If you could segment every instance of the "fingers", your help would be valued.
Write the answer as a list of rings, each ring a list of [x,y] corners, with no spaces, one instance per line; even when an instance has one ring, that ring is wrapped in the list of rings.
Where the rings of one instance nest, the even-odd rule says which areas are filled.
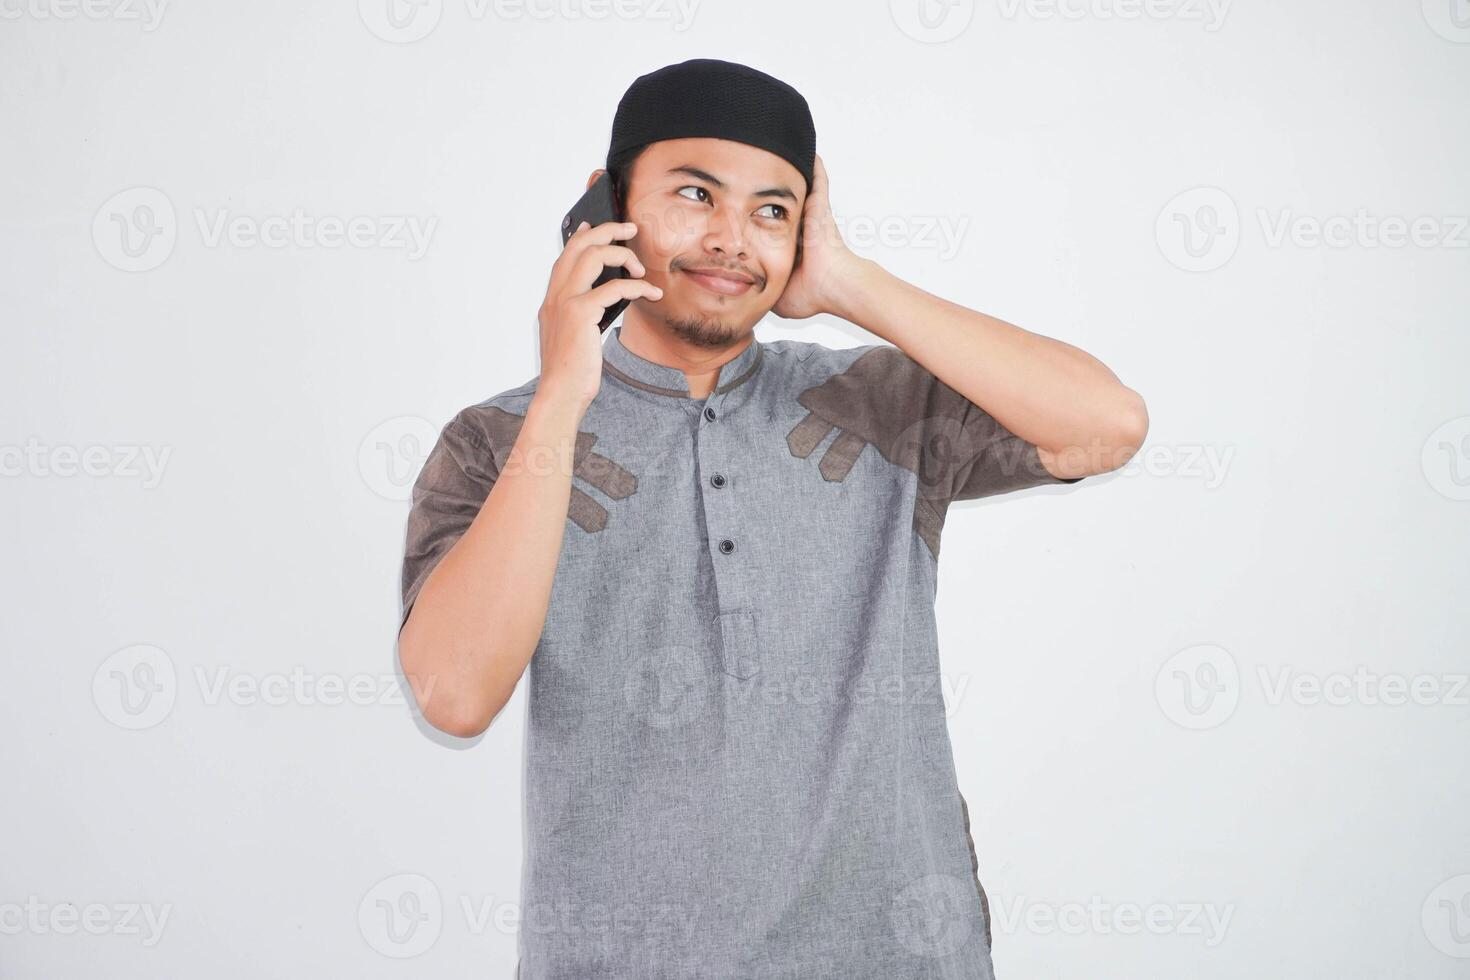
[[[606,243],[615,240],[625,240],[637,233],[637,225],[632,222],[610,221],[591,226],[584,220],[573,233],[567,242],[568,247],[579,240],[597,243]]]
[[[661,288],[643,279],[614,279],[586,293],[587,297],[596,303],[598,309],[605,309],[621,299],[633,300],[643,298],[655,301],[661,299],[663,292]]]
[[[583,221],[569,238],[561,253],[553,263],[550,284],[554,291],[568,290],[575,295],[585,292],[601,273],[602,266],[624,266],[640,278],[646,271],[633,252],[625,246],[611,244],[614,240],[623,241],[631,239],[638,231],[635,223],[611,221],[592,226]]]
[[[625,241],[631,239],[637,232],[637,225],[632,222],[608,221],[592,227],[584,220],[569,238],[558,261],[574,264],[583,251],[590,246],[608,244],[615,240]]]
[[[646,273],[646,269],[631,248],[619,245],[589,245],[578,258],[570,273],[570,285],[574,292],[584,292],[591,288],[605,266],[620,266],[626,268],[632,277],[642,278]]]
[[[568,311],[573,322],[599,321],[605,310],[622,300],[646,299],[657,302],[663,295],[662,289],[642,278],[647,271],[633,250],[613,241],[626,241],[637,233],[637,226],[630,222],[606,222],[592,227],[584,220],[569,238],[563,251],[554,263],[544,309]],[[628,274],[592,288],[605,267],[624,267]]]
[[[565,244],[561,252],[551,266],[549,284],[554,288],[569,275],[587,246],[591,244],[611,242],[619,234],[631,235],[636,233],[636,226],[629,231],[626,223],[614,222],[606,222],[592,227],[584,220],[576,228]]]

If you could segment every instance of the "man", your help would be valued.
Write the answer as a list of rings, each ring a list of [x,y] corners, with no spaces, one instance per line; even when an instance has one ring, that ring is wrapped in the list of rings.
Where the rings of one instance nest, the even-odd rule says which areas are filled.
[[[529,666],[524,866],[519,977],[680,977],[991,978],[990,926],[945,723],[933,610],[940,536],[949,502],[1078,479],[1119,466],[1139,447],[1148,425],[1142,400],[1085,352],[936,298],[848,251],[835,232],[808,104],[790,85],[742,65],[698,58],[639,77],[619,103],[607,160],[626,221],[578,227],[554,265],[540,312],[542,373],[524,385],[465,408],[446,424],[416,483],[407,534],[399,657],[433,726],[469,738],[490,725]],[[752,330],[768,311],[793,319],[834,313],[891,342],[842,350],[789,340],[760,343]],[[601,313],[628,298],[621,325],[599,334]],[[604,266],[621,266],[629,277],[590,288]]]

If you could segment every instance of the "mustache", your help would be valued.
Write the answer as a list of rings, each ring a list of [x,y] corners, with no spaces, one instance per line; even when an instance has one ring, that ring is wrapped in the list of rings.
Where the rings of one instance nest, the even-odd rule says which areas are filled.
[[[767,281],[765,277],[738,264],[723,264],[718,262],[699,260],[685,260],[677,258],[670,261],[669,271],[684,271],[690,268],[715,269],[738,274],[750,278],[759,290],[764,290]]]

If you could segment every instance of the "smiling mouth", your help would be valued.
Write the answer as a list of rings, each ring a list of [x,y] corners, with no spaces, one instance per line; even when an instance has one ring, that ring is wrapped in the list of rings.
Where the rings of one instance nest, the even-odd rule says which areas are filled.
[[[699,286],[717,294],[730,296],[744,294],[755,284],[746,278],[730,278],[739,274],[711,271],[683,269],[681,271]]]

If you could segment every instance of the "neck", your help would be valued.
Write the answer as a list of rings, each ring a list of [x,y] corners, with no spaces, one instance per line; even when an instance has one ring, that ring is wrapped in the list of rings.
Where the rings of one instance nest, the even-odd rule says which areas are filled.
[[[629,351],[649,361],[684,371],[690,398],[704,399],[714,390],[721,368],[743,352],[754,341],[753,329],[724,347],[711,347],[692,343],[678,335],[666,325],[635,314],[630,305],[623,317],[619,339]]]

